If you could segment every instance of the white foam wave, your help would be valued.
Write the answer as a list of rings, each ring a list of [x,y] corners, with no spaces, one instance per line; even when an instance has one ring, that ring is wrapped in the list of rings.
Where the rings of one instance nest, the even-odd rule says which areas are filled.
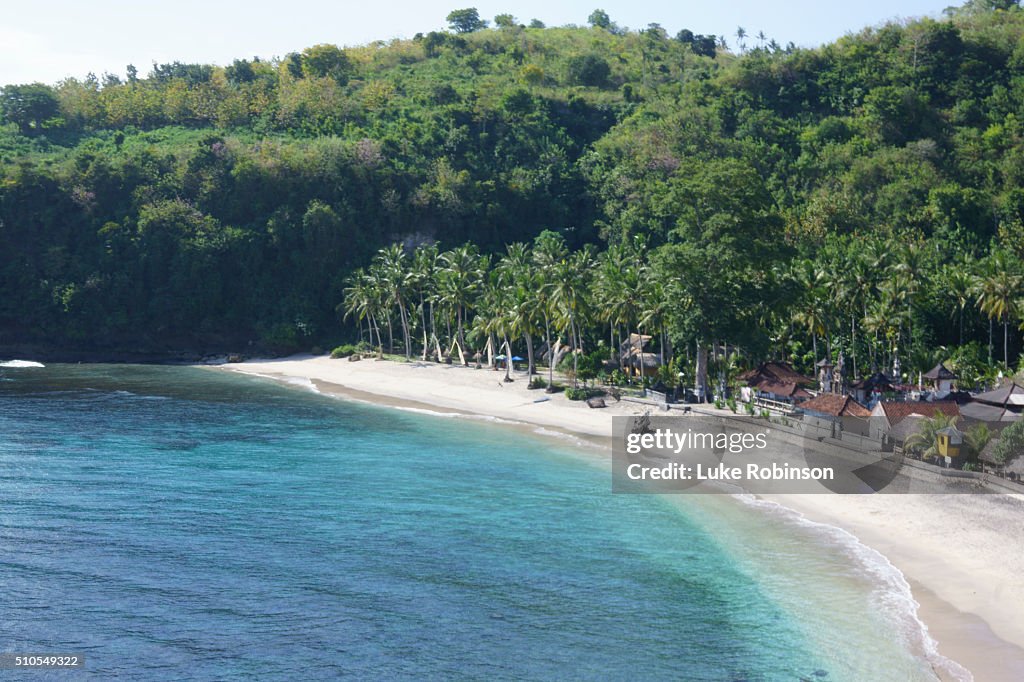
[[[516,421],[488,415],[451,411],[445,411],[398,405],[400,406],[394,406],[397,410],[436,417],[465,419],[477,421],[515,425],[521,425],[523,422]]]
[[[280,383],[288,384],[302,388],[318,394],[322,393],[312,380],[306,377],[287,376],[267,374],[246,370],[231,370],[242,374],[271,380]]]
[[[914,650],[921,651],[935,672],[941,671],[945,677],[963,682],[973,682],[973,675],[959,663],[939,653],[937,641],[930,635],[927,625],[918,617],[919,604],[913,597],[911,589],[903,573],[890,562],[883,554],[861,542],[857,536],[844,529],[806,518],[802,513],[775,502],[761,499],[749,493],[734,493],[732,497],[750,506],[821,535],[831,545],[838,547],[854,559],[861,568],[871,576],[879,606],[890,616],[893,622],[899,623],[908,643]]]
[[[550,429],[543,427],[537,427],[532,431],[541,436],[558,438],[569,441],[575,445],[580,446],[585,446],[589,445],[586,441],[570,433]]]
[[[403,405],[395,405],[391,408],[401,411],[435,417],[453,419],[462,419],[517,426],[530,426],[526,422],[489,415],[455,411],[448,411]],[[324,394],[314,383],[311,379],[304,377],[273,375],[244,370],[234,370],[241,373],[292,385],[307,389],[315,393],[325,395],[350,402],[360,403],[380,407],[381,403],[347,395]],[[547,437],[555,437],[569,441],[578,446],[585,447],[591,445],[585,441],[571,434],[542,427],[535,427],[534,433]]]
[[[46,366],[39,362],[23,360],[12,360],[0,362],[0,367],[15,368],[42,368]]]
[[[297,386],[318,394],[322,393],[321,392],[310,378],[302,377],[288,376],[283,378],[284,383]]]

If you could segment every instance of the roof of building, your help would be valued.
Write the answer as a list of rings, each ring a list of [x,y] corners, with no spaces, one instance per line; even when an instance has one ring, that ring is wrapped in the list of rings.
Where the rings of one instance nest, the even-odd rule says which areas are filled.
[[[800,404],[800,408],[804,410],[841,418],[845,416],[867,418],[872,412],[848,395],[843,396],[829,393],[825,393]]]
[[[992,438],[986,445],[979,454],[978,457],[981,460],[991,464],[998,464],[995,459],[994,455],[995,447],[998,442],[998,438]]]
[[[639,352],[628,355],[627,360],[631,365],[635,365],[639,359],[639,364],[646,368],[657,368],[661,366],[661,358],[660,354],[648,352]]]
[[[756,385],[756,390],[763,393],[767,393],[786,398],[810,398],[811,394],[802,387],[797,384],[792,382],[764,381]]]
[[[1007,408],[1003,406],[993,405],[981,402],[969,402],[960,406],[961,414],[965,417],[975,420],[985,422],[1011,422],[1016,421],[1022,418],[1021,413]]]
[[[791,383],[803,386],[812,386],[816,383],[815,379],[800,374],[787,363],[779,361],[769,361],[760,364],[757,368],[749,370],[740,374],[738,379],[745,382],[749,386],[757,386],[762,383],[768,381],[780,383]]]
[[[962,443],[964,433],[954,426],[950,426],[936,431],[935,433],[939,435],[944,435],[949,437],[952,444],[958,444]]]
[[[954,401],[937,401],[933,402],[911,401],[904,402],[888,401],[879,403],[876,409],[881,408],[882,413],[888,420],[890,427],[894,427],[907,417],[911,415],[917,415],[925,417],[933,417],[937,413],[953,417],[962,416],[959,406]]]
[[[957,375],[956,375],[945,367],[943,363],[940,362],[931,370],[923,375],[923,378],[935,381],[942,380],[953,380],[957,379]]]
[[[1024,387],[1014,381],[1012,381],[994,390],[972,396],[972,401],[998,406],[1024,408]]]
[[[620,345],[620,352],[623,356],[628,357],[645,351],[645,346],[651,341],[652,337],[648,335],[643,335],[634,333],[630,333],[627,340],[623,341]]]

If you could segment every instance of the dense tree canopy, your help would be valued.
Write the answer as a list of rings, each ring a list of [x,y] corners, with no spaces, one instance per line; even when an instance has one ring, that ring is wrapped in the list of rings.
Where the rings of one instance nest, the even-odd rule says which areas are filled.
[[[745,55],[732,54],[715,38],[684,28],[672,37],[655,23],[639,31],[601,27],[608,15],[592,17],[593,28],[522,26],[503,14],[488,31],[475,9],[452,12],[452,30],[354,48],[320,44],[275,60],[239,59],[225,67],[180,63],[156,64],[145,78],[132,66],[126,74],[3,87],[0,143],[0,344],[22,341],[112,348],[233,347],[251,343],[283,351],[355,336],[357,324],[335,312],[356,269],[368,266],[380,248],[397,243],[407,252],[434,242],[441,253],[470,242],[482,258],[546,233],[562,240],[569,268],[619,271],[622,285],[661,303],[644,316],[604,312],[585,305],[586,280],[561,293],[580,304],[563,328],[548,320],[549,332],[588,346],[646,320],[676,349],[727,343],[747,357],[783,356],[805,369],[824,354],[842,351],[864,370],[900,359],[906,371],[928,370],[941,354],[977,383],[1018,364],[1024,303],[1024,13],[1012,2],[996,8],[974,1],[940,21],[925,19],[870,28],[817,49],[784,48],[763,34],[745,35]],[[386,321],[420,339],[425,318],[411,296]],[[468,287],[453,315],[453,335],[472,323],[468,312],[491,305]]]

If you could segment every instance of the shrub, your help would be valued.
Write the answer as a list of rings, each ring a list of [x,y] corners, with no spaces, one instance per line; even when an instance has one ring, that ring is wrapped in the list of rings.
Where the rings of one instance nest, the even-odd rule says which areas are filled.
[[[531,380],[528,387],[530,389],[542,389],[547,387],[547,383],[546,380],[538,376],[534,376]]]
[[[331,353],[331,358],[337,359],[347,357],[356,353],[359,351],[358,346],[351,344],[343,344],[333,349]]]
[[[723,409],[724,404],[722,400],[719,398],[715,398],[714,400],[714,404],[717,410],[718,409]]]
[[[738,409],[737,401],[731,397],[727,399],[726,403],[731,411],[734,413],[737,413]]]
[[[744,407],[746,412],[749,416],[753,416],[755,413],[755,407],[752,400],[744,403]]]
[[[597,55],[590,54],[574,56],[568,60],[568,79],[571,84],[595,87],[601,87],[606,84],[611,71],[608,62]]]
[[[579,401],[587,399],[588,395],[588,391],[584,388],[580,387],[580,388],[569,387],[565,389],[565,396],[570,400]]]

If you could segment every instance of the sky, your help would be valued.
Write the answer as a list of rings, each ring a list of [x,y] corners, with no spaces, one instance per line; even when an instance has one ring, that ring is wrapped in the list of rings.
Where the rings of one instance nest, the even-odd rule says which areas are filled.
[[[856,2],[833,0],[685,0],[646,2],[619,0],[515,0],[375,1],[309,0],[302,2],[255,0],[175,0],[171,2],[48,0],[5,7],[0,23],[0,84],[34,82],[55,83],[67,77],[108,72],[124,77],[126,64],[134,64],[143,75],[156,63],[175,61],[229,64],[234,58],[273,58],[322,42],[350,46],[444,29],[449,10],[474,5],[486,20],[499,13],[511,13],[523,24],[536,17],[549,26],[585,23],[593,8],[602,7],[618,25],[637,29],[656,21],[672,34],[685,27],[697,33],[725,35],[731,44],[740,25],[752,36],[763,30],[769,39],[811,48],[849,33],[894,19],[939,15],[951,0],[860,0]]]

